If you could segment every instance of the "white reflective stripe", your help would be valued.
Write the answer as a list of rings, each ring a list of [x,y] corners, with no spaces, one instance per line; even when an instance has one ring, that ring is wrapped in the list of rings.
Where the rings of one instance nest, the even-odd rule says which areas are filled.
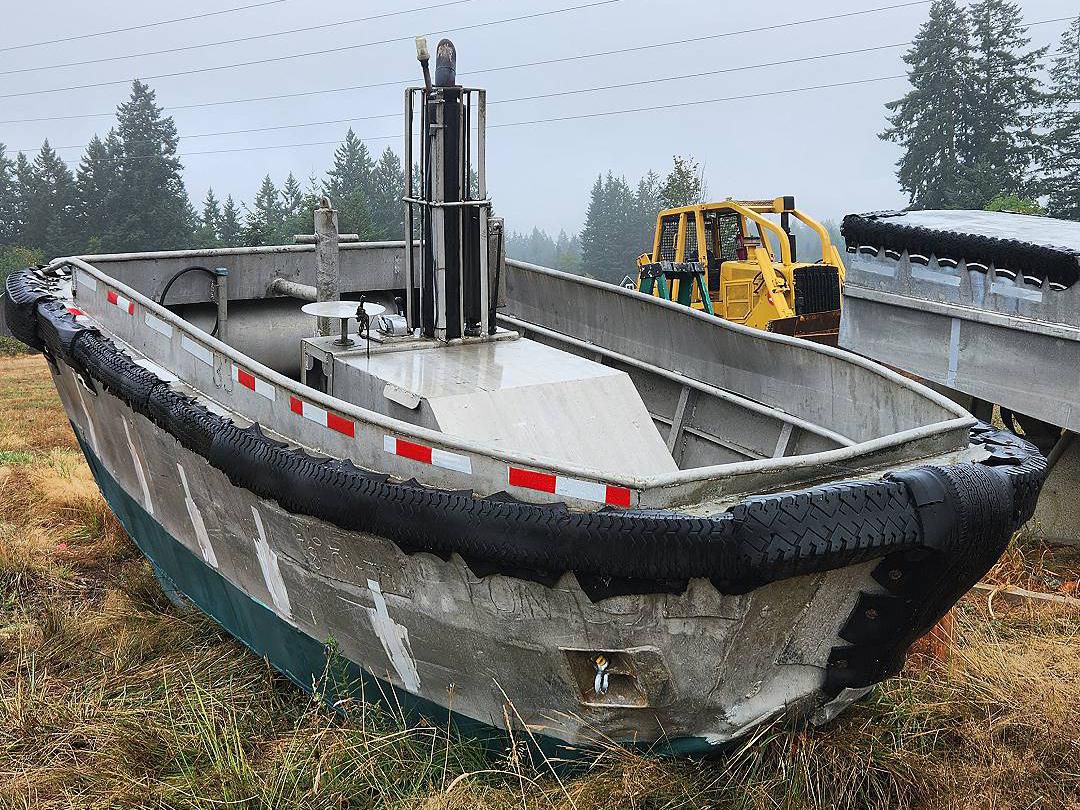
[[[607,485],[559,476],[556,478],[555,493],[564,496],[584,500],[602,503],[606,503],[607,493]]]
[[[472,473],[471,461],[470,457],[457,454],[435,448],[432,448],[432,465],[468,474]]]
[[[397,441],[395,437],[384,435],[384,451],[388,453],[396,455],[397,451],[396,447]]]
[[[170,339],[173,333],[173,327],[169,324],[151,313],[147,312],[144,316],[144,320],[147,326],[156,332]]]
[[[77,281],[88,289],[93,291],[97,291],[97,286],[96,279],[92,276],[81,270],[77,272]]]
[[[311,403],[301,400],[302,410],[302,416],[323,426],[327,426],[327,411]]]
[[[205,364],[213,366],[213,355],[210,350],[198,343],[190,339],[187,335],[183,335],[181,339],[181,345],[184,350]]]

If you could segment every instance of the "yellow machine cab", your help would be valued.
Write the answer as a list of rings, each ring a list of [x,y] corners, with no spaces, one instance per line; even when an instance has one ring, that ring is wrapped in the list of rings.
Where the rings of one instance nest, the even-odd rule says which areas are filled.
[[[841,291],[846,268],[825,227],[795,208],[794,197],[788,196],[765,201],[721,201],[663,210],[658,215],[652,252],[639,256],[636,289],[750,326],[836,345],[840,319]],[[791,227],[791,217],[803,223],[820,240],[820,259],[807,262],[796,259],[800,248]],[[817,248],[805,245],[800,247],[811,256],[819,252]]]

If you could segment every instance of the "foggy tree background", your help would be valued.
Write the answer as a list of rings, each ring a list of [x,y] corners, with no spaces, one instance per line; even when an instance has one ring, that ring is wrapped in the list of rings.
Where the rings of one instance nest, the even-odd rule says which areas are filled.
[[[400,239],[404,229],[400,195],[405,180],[399,156],[388,147],[376,158],[350,128],[334,154],[333,163],[321,177],[266,177],[250,197],[211,189],[198,207],[190,200],[183,180],[176,124],[161,109],[150,86],[135,80],[129,100],[117,108],[115,127],[91,139],[74,171],[45,140],[36,156],[9,155],[0,143],[0,273],[56,256],[87,253],[265,245],[291,242],[294,235],[311,231],[311,213],[321,195],[328,195],[340,213],[341,228],[366,240]],[[1053,47],[1033,47],[1018,4],[1007,0],[977,0],[965,8],[953,0],[935,0],[905,59],[911,90],[888,105],[883,138],[902,147],[896,178],[914,208],[986,208],[1027,212],[1080,220],[1080,16]],[[551,235],[540,229],[510,232],[506,251],[512,257],[615,282],[634,272],[634,258],[651,248],[656,215],[663,208],[704,201],[708,196],[697,161],[677,154],[664,172],[650,171],[636,181],[601,171],[591,187],[586,221],[580,233]],[[762,189],[760,197],[785,191]]]

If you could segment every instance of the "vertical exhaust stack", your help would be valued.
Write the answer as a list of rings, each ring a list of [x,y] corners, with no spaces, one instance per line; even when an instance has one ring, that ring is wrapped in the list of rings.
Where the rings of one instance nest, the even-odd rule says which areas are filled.
[[[422,337],[447,342],[468,338],[484,338],[495,334],[495,311],[503,254],[502,221],[491,217],[491,206],[486,187],[486,91],[456,84],[456,51],[451,40],[441,39],[436,48],[436,65],[432,81],[426,39],[417,38],[417,53],[426,84],[406,90],[405,191],[405,228],[407,245],[420,236],[419,262],[414,264],[413,249],[406,249],[406,274],[409,291],[407,314],[410,329],[419,329]],[[420,109],[418,176],[414,178],[414,115]]]

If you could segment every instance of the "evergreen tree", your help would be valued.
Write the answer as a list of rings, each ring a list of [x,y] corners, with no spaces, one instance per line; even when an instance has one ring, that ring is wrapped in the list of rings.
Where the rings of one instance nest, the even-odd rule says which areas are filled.
[[[398,240],[404,238],[404,205],[401,199],[404,192],[405,178],[401,160],[391,148],[387,147],[372,171],[370,203],[376,240]]]
[[[286,197],[290,200],[286,205],[287,212],[285,217],[280,240],[283,243],[290,243],[297,234],[310,234],[313,230],[313,212],[318,206],[324,191],[318,180],[314,177],[309,178],[307,191],[301,192],[299,185],[290,173],[290,178],[295,188],[287,192],[283,190],[283,201]],[[286,188],[290,185],[287,179]]]
[[[19,152],[16,157],[14,171],[14,200],[13,209],[14,241],[24,246],[32,247],[27,241],[27,229],[30,211],[33,199],[36,192],[37,183],[32,164],[24,153]]]
[[[278,191],[268,174],[264,179],[256,195],[252,209],[245,208],[247,212],[242,238],[244,244],[252,247],[273,244],[284,223],[284,213]]]
[[[581,259],[581,251],[580,240],[576,234],[572,237],[568,236],[564,229],[560,231],[556,244],[555,269],[576,274],[580,271]]]
[[[117,171],[120,164],[121,145],[115,131],[111,130],[103,142],[96,134],[87,146],[76,173],[75,186],[76,204],[75,227],[76,240],[80,250],[99,253],[108,243],[106,237],[116,229],[112,214],[117,201]]]
[[[1045,164],[1045,190],[1048,195],[1048,209],[1052,216],[1080,221],[1080,16],[1078,16],[1062,36],[1060,45],[1051,62],[1049,102],[1045,122],[1048,146]]]
[[[242,227],[239,210],[230,194],[226,199],[222,211],[217,233],[218,241],[222,247],[233,247],[240,246],[242,242]]]
[[[901,189],[907,193],[913,206],[923,208],[981,207],[981,201],[975,201],[969,181],[970,173],[965,163],[972,150],[968,132],[983,123],[973,117],[974,90],[972,81],[973,67],[967,16],[954,0],[933,0],[927,22],[922,25],[910,50],[902,57],[909,67],[908,76],[912,89],[900,99],[887,104],[889,125],[880,137],[900,145],[904,151],[897,164],[897,175]]]
[[[362,240],[371,240],[376,234],[370,206],[373,165],[368,149],[350,127],[344,141],[335,152],[334,166],[328,173],[326,192],[339,215],[339,227],[342,232],[357,233]]]
[[[21,229],[21,224],[18,219],[17,185],[15,174],[15,163],[7,157],[5,144],[0,143],[0,245],[16,245],[18,235]]]
[[[653,243],[655,225],[659,211],[665,206],[663,200],[663,187],[666,183],[662,184],[658,173],[650,170],[638,183],[635,198],[634,229],[632,237],[632,244],[637,252],[636,255],[650,251]]]
[[[220,204],[211,187],[208,191],[203,203],[203,207],[200,222],[199,232],[196,236],[196,241],[199,247],[208,248],[216,248],[221,246],[220,235],[222,215]]]
[[[667,176],[659,190],[659,197],[663,208],[673,208],[696,204],[703,201],[705,190],[703,175],[699,165],[692,157],[683,157],[676,154],[673,158],[673,168]]]
[[[162,116],[162,110],[156,103],[154,91],[136,79],[129,101],[120,105],[117,111],[117,131],[122,151],[122,158],[117,175],[117,195],[115,203],[115,230],[109,239],[116,250],[146,250],[178,248],[189,244],[193,234],[195,216],[182,179],[182,165],[176,155],[178,139],[175,123],[171,117]]]
[[[1033,170],[1040,156],[1040,143],[1035,131],[1038,113],[1045,101],[1038,78],[1047,48],[1029,49],[1030,39],[1022,22],[1023,12],[1019,4],[1005,0],[980,0],[970,7],[973,49],[971,65],[974,79],[973,103],[968,124],[971,135],[969,166],[974,195],[980,208],[1000,193],[1029,196],[1033,189]]]
[[[287,177],[286,181],[280,192],[283,216],[287,218],[293,216],[298,212],[301,205],[303,193],[299,183],[291,171]]]
[[[610,172],[604,177],[598,177],[592,189],[590,203],[581,237],[582,247],[582,273],[603,280],[618,282],[626,275],[634,273],[634,259],[641,252],[633,243],[636,201],[635,195],[623,177],[616,177]]]
[[[21,239],[23,246],[39,249],[51,257],[70,252],[75,243],[73,236],[75,200],[73,175],[68,167],[46,140],[32,165],[27,169],[25,159],[16,165],[25,209]]]

